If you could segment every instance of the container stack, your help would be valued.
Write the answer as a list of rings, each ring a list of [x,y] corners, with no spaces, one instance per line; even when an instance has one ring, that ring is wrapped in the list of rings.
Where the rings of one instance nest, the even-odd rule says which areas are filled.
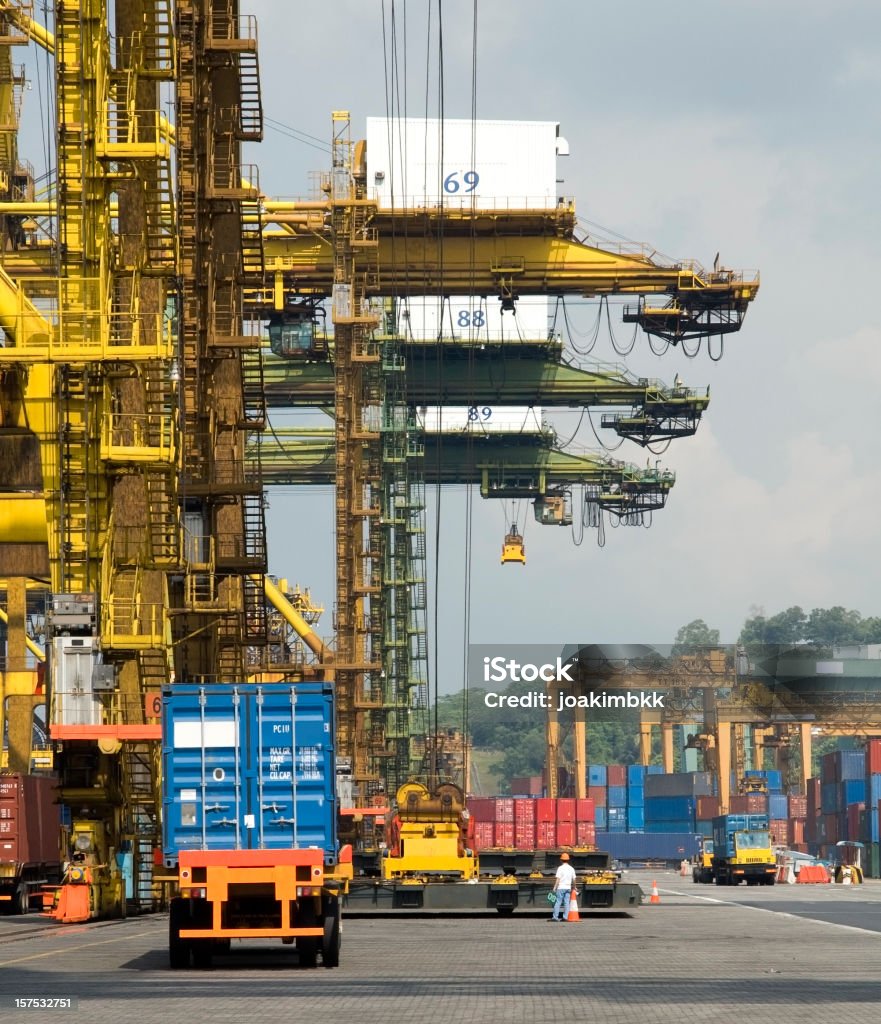
[[[595,806],[592,800],[567,798],[555,799],[540,797],[501,797],[497,798],[469,798],[467,805],[473,824],[474,845],[477,850],[495,848],[526,850],[545,850],[568,846],[596,846]]]
[[[697,798],[715,795],[712,774],[705,772],[691,772],[660,775],[647,775],[645,782],[645,830],[649,833],[696,833]]]
[[[641,765],[629,765],[627,769],[627,831],[631,833],[645,832],[645,788],[646,768]]]

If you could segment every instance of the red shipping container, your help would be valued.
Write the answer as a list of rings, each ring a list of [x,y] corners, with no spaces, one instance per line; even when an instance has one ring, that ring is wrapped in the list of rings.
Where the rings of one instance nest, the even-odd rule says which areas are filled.
[[[867,740],[866,749],[866,774],[881,774],[881,739],[876,738]]]
[[[533,822],[525,823],[526,822],[519,823],[515,822],[514,829],[514,845],[517,850],[534,850],[536,847],[536,827]]]
[[[596,827],[593,822],[583,821],[576,822],[576,842],[578,846],[585,846],[594,847],[596,844]]]
[[[514,823],[514,798],[497,798],[495,801],[495,815],[494,819],[496,823]]]
[[[537,848],[541,850],[552,849],[556,847],[556,824],[553,822],[539,822],[537,826]]]
[[[494,822],[495,818],[495,800],[491,798],[482,798],[470,797],[467,801],[467,807],[472,819],[478,822]]]
[[[486,821],[476,821],[474,824],[474,841],[475,847],[478,851],[492,847],[494,839],[494,823]]]
[[[766,814],[768,810],[767,803],[767,798],[765,794],[732,795],[729,802],[729,813],[738,814]]]
[[[595,820],[595,805],[593,800],[589,798],[581,798],[576,801],[576,823],[593,823]]]
[[[535,821],[535,800],[531,798],[519,798],[514,800],[514,821],[515,825],[523,823],[533,825]]]
[[[791,848],[797,852],[808,853],[808,844],[794,844]]]
[[[26,864],[60,864],[60,807],[56,802],[57,780],[48,777],[30,775],[23,773],[13,773],[0,776],[0,862]]]
[[[710,796],[698,796],[696,802],[696,816],[698,820],[707,821],[721,814],[719,798]]]
[[[512,778],[510,786],[511,792],[513,796],[529,796],[533,797],[542,795],[542,778],[540,774],[535,776],[521,777]]]
[[[605,807],[607,802],[607,790],[605,786],[588,786],[588,798],[594,801],[595,807]]]
[[[807,781],[807,795],[809,814],[815,816],[820,813],[821,805],[821,780],[818,776],[817,778],[809,778]]]
[[[860,812],[865,811],[865,803],[849,804],[846,811],[847,820],[847,829],[848,833],[845,838],[851,841],[858,841],[860,838]]]
[[[494,828],[494,847],[507,847],[509,848],[514,846],[514,826],[513,822],[496,822]]]
[[[572,798],[559,798],[556,802],[556,819],[558,823],[564,822],[569,823],[574,823],[576,819],[576,800]]]
[[[799,817],[789,818],[789,823],[788,842],[790,847],[794,847],[797,844],[801,844],[806,842],[806,822],[804,818]]]
[[[625,766],[617,765],[609,765],[607,768],[607,782],[608,786],[626,786],[627,782],[627,771]]]
[[[808,800],[806,796],[796,795],[789,795],[789,814],[790,818],[803,818],[807,817],[808,811]]]
[[[556,830],[557,846],[575,846],[576,826],[574,821],[557,822]]]
[[[550,823],[552,824],[556,822],[556,801],[551,798],[538,798],[536,801],[536,819],[537,823]]]
[[[769,832],[772,845],[786,845],[788,841],[789,831],[789,822],[785,819],[772,819],[769,823]]]
[[[835,844],[839,841],[838,814],[827,814],[822,816],[821,823],[823,827],[820,841],[829,844]]]

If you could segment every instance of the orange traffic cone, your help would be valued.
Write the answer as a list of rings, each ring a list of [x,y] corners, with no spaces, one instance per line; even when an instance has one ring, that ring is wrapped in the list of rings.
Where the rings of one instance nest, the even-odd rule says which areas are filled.
[[[573,889],[570,896],[569,911],[567,918],[567,922],[579,922],[580,920],[579,912],[577,902],[577,890]]]
[[[651,897],[649,902],[652,904],[660,904],[660,898],[659,894],[656,880],[653,880],[652,887]]]

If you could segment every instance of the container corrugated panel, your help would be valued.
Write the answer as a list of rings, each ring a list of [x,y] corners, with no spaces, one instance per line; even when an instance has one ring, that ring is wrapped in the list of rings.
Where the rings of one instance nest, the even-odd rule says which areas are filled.
[[[515,822],[514,829],[514,846],[518,849],[536,849],[536,826],[534,822]]]
[[[607,783],[607,773],[605,765],[590,765],[588,768],[588,785],[592,787],[606,787]]]
[[[788,797],[788,806],[789,816],[793,818],[803,818],[807,817],[808,811],[808,801],[806,796],[793,794]]]
[[[474,825],[474,838],[475,846],[478,851],[492,847],[494,836],[494,823],[490,821],[476,821]]]
[[[695,833],[695,824],[693,820],[687,819],[679,821],[646,821],[645,830],[646,834],[681,833]]]
[[[626,821],[614,822],[608,822],[608,830],[612,832],[627,832],[627,828]]]
[[[576,822],[576,843],[580,846],[595,846],[596,842],[596,826],[593,822],[583,821]]]
[[[865,750],[844,750],[838,752],[840,760],[838,779],[843,782],[850,780],[860,780],[865,778],[866,772],[866,757]]]
[[[881,799],[881,774],[871,774],[867,778],[866,803],[875,808]]]
[[[609,787],[618,786],[626,786],[627,779],[627,775],[625,766],[619,765],[607,765],[607,779]]]
[[[560,846],[574,846],[576,839],[576,825],[573,819],[572,821],[558,821],[557,826],[557,844]]]
[[[794,817],[789,819],[788,836],[788,844],[791,846],[804,843],[806,840],[806,823],[804,818]]]
[[[653,797],[692,796],[714,795],[713,779],[711,774],[706,772],[689,772],[663,775],[647,775],[645,782],[645,791],[646,799]]]
[[[515,826],[513,822],[501,822],[497,821],[494,826],[494,845],[497,847],[514,847],[514,842]]]
[[[700,821],[710,821],[720,813],[720,802],[717,797],[705,796],[698,796],[696,802],[696,818]]]
[[[786,795],[773,793],[768,797],[768,811],[770,819],[783,819],[787,817],[789,809],[789,801]]]
[[[866,770],[867,774],[876,774],[881,776],[881,739],[874,738],[868,740],[866,746]]]
[[[613,859],[623,862],[637,862],[657,860],[666,860],[676,862],[693,857],[699,850],[699,839],[695,834],[669,833],[633,833],[617,834],[597,831],[596,844],[599,849],[609,853]]]
[[[645,828],[645,812],[643,807],[628,807],[627,812],[627,820],[628,830],[641,829]]]
[[[712,828],[712,821],[708,819],[706,820],[697,820],[695,823],[695,831],[703,837],[711,838],[713,833]]]
[[[645,804],[645,794],[643,788],[628,788],[627,795],[628,807],[640,808],[644,808]]]
[[[469,797],[467,801],[467,807],[472,818],[477,822],[493,822],[495,813],[495,801],[491,798],[483,798]]]
[[[866,798],[866,783],[865,778],[853,778],[843,781],[840,785],[840,800],[839,807],[842,809],[851,804],[865,802]]]
[[[766,770],[766,780],[769,793],[778,793],[783,791],[783,779],[782,772],[778,770]]]
[[[0,776],[0,863],[32,864],[60,862],[60,808],[57,802],[57,781],[53,778],[22,773],[8,773]]]
[[[820,776],[822,784],[826,784],[840,781],[838,776],[839,764],[837,756],[837,752],[833,751],[824,755],[820,758],[820,763],[821,771]]]
[[[537,825],[537,849],[553,849],[556,845],[556,824],[553,822],[539,822]]]
[[[559,798],[556,802],[556,819],[558,823],[566,822],[570,822],[574,823],[576,819],[576,802],[574,798]]]
[[[787,819],[771,819],[769,823],[769,828],[770,838],[772,845],[784,845],[788,842],[789,830],[789,824]]]
[[[524,824],[529,824],[534,825],[536,811],[535,800],[528,798],[519,798],[514,800],[514,821],[515,825]]]
[[[820,777],[812,777],[807,780],[807,794],[809,814],[815,814],[819,812],[821,807],[821,789],[822,783]]]
[[[768,798],[767,794],[748,794],[744,795],[732,796],[729,801],[729,808],[732,813],[755,814],[767,813],[768,802]]]
[[[497,798],[495,801],[495,819],[496,823],[514,823],[514,799],[510,797],[507,798]]]
[[[605,829],[607,823],[606,808],[597,805],[595,813],[595,822],[598,830]]]
[[[594,801],[589,798],[579,798],[576,802],[576,822],[591,823],[595,823],[595,813],[596,809]]]
[[[607,790],[605,786],[594,786],[592,785],[588,787],[588,795],[590,799],[592,799],[597,807],[605,807],[607,802]]]
[[[305,683],[301,684],[252,684],[176,685],[163,694],[163,832],[165,857],[173,861],[180,850],[288,849],[318,846],[330,860],[337,856],[334,696],[331,685]]]
[[[552,798],[543,797],[536,800],[536,819],[537,823],[555,823],[556,819],[556,801]]]
[[[627,783],[628,787],[636,787],[640,788],[644,786],[644,781],[646,773],[646,767],[641,765],[631,765],[627,767]]]
[[[625,785],[611,785],[608,787],[607,804],[609,808],[613,807],[618,808],[627,806],[627,790]]]
[[[617,821],[626,821],[626,808],[612,807],[606,808],[606,819],[608,822]]]
[[[645,817],[647,822],[658,822],[678,820],[694,820],[695,810],[695,801],[692,797],[684,796],[659,796],[647,798],[645,802]]]

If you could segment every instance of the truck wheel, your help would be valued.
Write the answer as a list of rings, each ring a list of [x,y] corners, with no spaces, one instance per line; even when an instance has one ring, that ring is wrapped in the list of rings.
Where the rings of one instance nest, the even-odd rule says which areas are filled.
[[[28,913],[29,907],[29,893],[27,883],[21,883],[16,890],[12,902],[12,913],[16,915],[24,915]]]
[[[187,908],[182,899],[176,898],[171,901],[169,912],[169,964],[172,969],[188,969],[190,965],[192,948],[191,942],[180,939],[180,930],[189,919]]]
[[[322,961],[325,968],[334,968],[339,967],[341,938],[339,914],[337,909],[337,914],[325,917],[324,924],[324,934],[322,944]]]
[[[310,937],[305,937],[296,939],[296,945],[300,966],[307,968],[314,968],[317,964],[318,940]]]

